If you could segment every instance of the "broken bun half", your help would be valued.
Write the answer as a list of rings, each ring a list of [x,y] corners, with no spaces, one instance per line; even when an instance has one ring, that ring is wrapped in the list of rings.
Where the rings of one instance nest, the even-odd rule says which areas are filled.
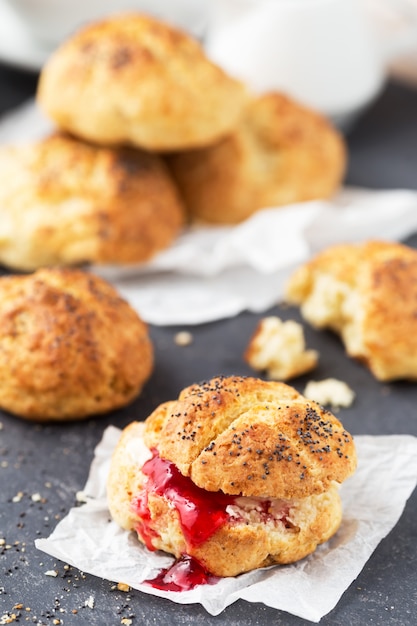
[[[113,455],[108,482],[108,500],[112,518],[125,529],[137,531],[138,539],[151,550],[164,550],[180,558],[186,555],[196,560],[208,572],[217,576],[232,576],[267,565],[291,563],[308,555],[335,533],[341,523],[342,511],[338,485],[355,471],[356,455],[353,439],[334,416],[314,402],[310,402],[289,385],[248,377],[230,376],[216,378],[184,389],[177,400],[162,404],[142,423],[134,422],[124,430]]]
[[[334,245],[321,252],[310,261],[300,266],[290,278],[286,290],[286,301],[299,307],[304,319],[316,328],[333,330],[341,337],[348,355],[365,364],[379,381],[402,379],[417,380],[417,251],[405,245],[393,242],[374,240],[356,244],[351,243]]]

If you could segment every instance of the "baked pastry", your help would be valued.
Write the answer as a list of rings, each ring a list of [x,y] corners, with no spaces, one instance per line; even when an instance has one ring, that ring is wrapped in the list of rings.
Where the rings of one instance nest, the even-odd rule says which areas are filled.
[[[358,244],[343,244],[331,246],[297,269],[290,278],[286,290],[286,300],[290,303],[300,306],[303,317],[317,328],[328,328],[340,335],[348,355],[366,364],[377,379],[381,381],[400,379],[417,379],[417,251],[405,245],[386,241],[368,241]]]
[[[259,321],[244,353],[244,359],[254,370],[266,372],[269,379],[285,381],[306,373],[317,366],[319,354],[316,350],[306,350],[303,327],[293,320],[283,321],[275,316],[268,316]]]
[[[323,117],[282,94],[273,92],[263,95],[250,102],[241,121],[226,138],[209,148],[183,152],[169,157],[168,163],[181,190],[189,212],[193,218],[207,222],[231,224],[241,222],[260,209],[267,207],[280,206],[297,202],[330,197],[338,188],[344,175],[346,160],[346,149],[341,135]]]
[[[354,471],[356,464],[355,448],[352,438],[334,416],[314,402],[310,402],[286,384],[236,376],[216,378],[184,389],[177,400],[162,404],[142,423],[134,422],[124,430],[113,455],[108,481],[108,501],[112,516],[123,528],[135,530],[139,538],[150,550],[161,549],[179,557],[186,555],[194,559],[207,571],[217,576],[233,576],[249,570],[277,563],[289,563],[304,557],[335,533],[341,521],[342,511],[337,485]]]
[[[146,325],[128,303],[121,298],[111,285],[91,273],[68,269],[42,269],[31,275],[0,277],[0,408],[19,416],[31,420],[72,420],[103,413],[127,405],[135,398],[150,375],[153,367],[153,348]]]
[[[64,135],[55,134],[32,144],[0,147],[0,262],[12,268],[29,271],[43,266],[70,265],[85,263],[134,263],[148,260],[157,252],[169,246],[179,233],[184,221],[184,208],[175,185],[164,164],[157,156],[131,149],[97,148]]]
[[[230,77],[220,68],[208,60],[198,42],[188,35],[169,25],[148,16],[133,13],[114,16],[86,26],[65,42],[53,53],[41,71],[37,95],[38,104],[58,126],[84,139],[103,144],[131,144],[152,151],[164,151],[209,145],[225,135],[236,124],[246,100],[246,89],[242,83]]]

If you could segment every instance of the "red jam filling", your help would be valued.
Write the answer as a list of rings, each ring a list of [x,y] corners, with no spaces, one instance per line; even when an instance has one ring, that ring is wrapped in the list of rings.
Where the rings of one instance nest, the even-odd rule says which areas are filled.
[[[137,534],[150,551],[155,551],[152,540],[160,535],[154,530],[148,504],[149,494],[154,493],[169,500],[177,511],[183,534],[189,547],[198,546],[210,538],[230,518],[226,511],[227,506],[235,503],[237,497],[218,492],[210,492],[196,486],[189,478],[182,475],[173,463],[161,458],[156,449],[152,449],[152,457],[142,466],[142,473],[148,477],[142,490],[133,500],[132,507],[141,519],[136,528]],[[160,590],[178,591],[190,590],[200,584],[214,584],[218,578],[205,571],[201,564],[191,556],[184,554],[167,569],[163,570],[153,579],[144,582]],[[265,522],[271,517],[269,513],[270,500],[258,503],[258,510]],[[289,507],[284,507],[280,518],[286,524]]]
[[[162,570],[154,579],[143,581],[147,584],[157,589],[177,592],[190,590],[201,584],[214,584],[220,579],[205,571],[199,562],[188,555],[185,555],[176,560],[170,568]]]
[[[173,463],[161,458],[154,448],[152,458],[147,461],[142,468],[142,473],[146,475],[148,479],[143,489],[134,500],[133,506],[141,520],[136,529],[141,539],[150,550],[155,550],[151,540],[158,535],[152,528],[152,522],[148,506],[149,493],[154,493],[164,497],[170,501],[178,512],[182,531],[187,543],[190,547],[199,545],[209,539],[229,518],[225,508],[235,502],[235,497],[226,495],[221,492],[210,492],[196,486],[189,478],[182,475]]]

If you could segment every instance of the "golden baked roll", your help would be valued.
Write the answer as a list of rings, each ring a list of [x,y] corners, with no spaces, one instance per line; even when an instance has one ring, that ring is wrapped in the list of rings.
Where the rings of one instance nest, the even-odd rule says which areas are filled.
[[[163,162],[155,155],[132,149],[97,148],[67,136],[56,134],[31,144],[0,147],[0,262],[12,268],[29,271],[43,266],[70,265],[85,263],[134,263],[148,260],[157,252],[169,246],[178,234],[183,224],[185,211],[174,183]]]
[[[32,420],[72,420],[103,413],[127,405],[135,398],[150,375],[153,367],[153,348],[146,325],[124,299],[105,281],[89,273],[70,269],[42,269],[31,275],[0,277],[0,408],[19,416]]]
[[[297,202],[329,197],[337,190],[344,175],[346,162],[346,149],[341,135],[323,117],[280,93],[269,93],[252,100],[248,106],[241,121],[226,138],[209,148],[178,153],[169,157],[168,163],[181,190],[191,217],[207,222],[231,224],[241,222],[260,209],[267,207],[280,206]]]
[[[38,104],[58,126],[82,138],[104,144],[132,144],[154,152],[210,145],[231,130],[241,113],[246,97],[246,90],[242,83],[226,75],[223,70],[208,60],[198,42],[188,35],[169,25],[148,16],[137,14],[121,14],[87,25],[59,47],[45,64],[40,76],[37,95]]]
[[[177,400],[162,404],[142,423],[133,422],[124,430],[113,455],[108,481],[108,501],[112,516],[123,528],[135,530],[139,539],[151,550],[160,549],[179,557],[186,555],[194,559],[207,571],[217,576],[233,576],[246,571],[275,563],[284,564],[303,558],[335,533],[341,522],[342,510],[337,485],[355,471],[356,455],[353,440],[334,416],[314,402],[310,402],[287,384],[237,376],[216,378],[184,389]]]
[[[331,246],[297,269],[290,278],[286,290],[286,300],[290,303],[300,306],[303,317],[317,328],[329,328],[340,335],[348,355],[366,364],[377,379],[383,382],[400,378],[417,380],[417,251],[405,245],[384,241],[369,241],[359,244],[343,244]]]

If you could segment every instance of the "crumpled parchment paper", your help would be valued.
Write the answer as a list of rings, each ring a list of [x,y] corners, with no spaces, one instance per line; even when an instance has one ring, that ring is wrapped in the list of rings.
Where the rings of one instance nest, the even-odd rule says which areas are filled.
[[[170,565],[173,560],[168,554],[149,552],[137,539],[134,533],[121,530],[115,522],[110,522],[106,499],[106,482],[111,455],[120,435],[120,430],[112,426],[106,429],[102,441],[98,444],[84,491],[88,503],[71,510],[48,538],[37,539],[35,543],[40,550],[87,573],[112,581],[125,583],[143,592],[166,598],[181,604],[201,603],[210,615],[218,615],[229,605],[240,599],[252,602],[260,602],[311,621],[317,622],[336,605],[340,597],[358,575],[379,543],[392,529],[398,520],[417,481],[417,437],[405,435],[373,436],[359,436],[355,438],[358,456],[357,472],[340,487],[345,515],[340,529],[332,539],[302,561],[288,566],[277,566],[253,571],[234,578],[224,578],[214,585],[202,585],[190,591],[182,592],[160,591],[142,582],[155,577],[159,570]]]

